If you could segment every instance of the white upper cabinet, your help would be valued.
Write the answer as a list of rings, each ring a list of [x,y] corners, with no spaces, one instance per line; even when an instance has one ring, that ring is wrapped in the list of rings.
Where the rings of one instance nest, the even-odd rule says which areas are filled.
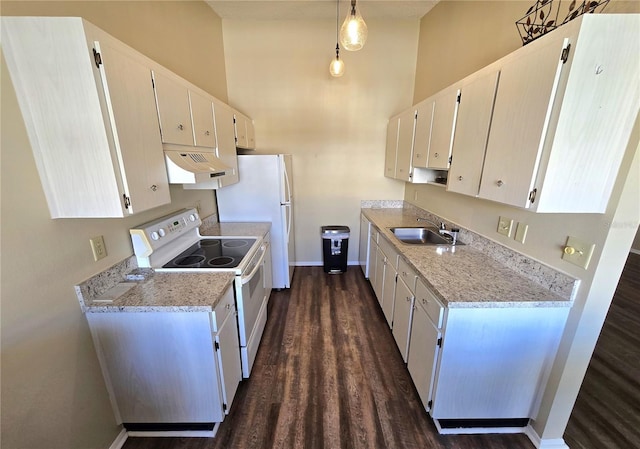
[[[243,114],[237,111],[234,111],[235,134],[236,138],[236,146],[239,148],[254,150],[256,149],[254,126],[252,120]]]
[[[232,170],[228,171],[225,176],[219,179],[220,187],[222,187],[237,183],[239,181],[237,155],[235,139],[234,122],[234,113],[232,108],[222,102],[214,101],[215,127],[217,142],[217,155],[220,160]]]
[[[397,148],[395,178],[401,180],[409,182],[412,180],[412,154],[413,150],[414,134],[416,119],[415,110],[411,109],[406,111],[399,116],[399,122]]]
[[[397,153],[398,138],[399,120],[398,115],[390,119],[388,124],[387,131],[385,158],[385,167],[384,176],[391,178],[395,178],[396,159]]]
[[[189,95],[192,114],[193,130],[195,145],[198,146],[216,148],[216,136],[214,126],[213,105],[211,99],[190,91]]]
[[[474,196],[478,194],[491,118],[499,73],[494,70],[480,72],[469,77],[460,83],[460,95],[452,153],[452,158],[446,190]]]
[[[154,70],[153,75],[157,106],[158,115],[160,123],[162,138],[163,143],[191,146],[194,145],[189,95],[189,91],[187,87],[170,77],[171,76]]]
[[[433,115],[427,167],[433,169],[445,170],[449,168],[449,158],[451,153],[456,116],[458,91],[457,85],[444,90],[435,96],[433,100]]]
[[[434,104],[433,100],[427,99],[417,105],[416,112],[416,120],[413,155],[412,162],[414,168],[426,168],[428,164],[429,148],[430,144],[433,114]]]
[[[576,19],[499,61],[500,75],[479,194],[483,198],[540,212],[569,213],[601,213],[605,212],[631,133],[640,105],[640,62],[640,41],[636,38],[640,23],[640,15],[626,14],[614,15],[588,15]]]
[[[81,18],[2,17],[2,46],[28,133],[43,188],[52,218],[93,217],[122,217],[171,202],[155,108],[150,60]]]

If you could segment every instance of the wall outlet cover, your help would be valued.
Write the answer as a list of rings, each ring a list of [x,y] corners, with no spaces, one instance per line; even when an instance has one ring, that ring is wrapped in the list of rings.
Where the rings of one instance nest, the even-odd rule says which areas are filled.
[[[524,244],[526,237],[528,229],[528,225],[523,223],[518,223],[516,229],[515,236],[515,240],[523,244]]]
[[[508,237],[511,237],[513,226],[514,221],[512,219],[500,216],[497,231],[500,234],[504,235]]]
[[[585,269],[587,269],[595,248],[595,244],[585,242],[575,237],[568,236],[566,244],[563,249],[562,259],[573,264]]]
[[[91,247],[93,253],[94,261],[97,261],[107,256],[106,247],[104,241],[103,236],[97,236],[90,239],[90,243]]]

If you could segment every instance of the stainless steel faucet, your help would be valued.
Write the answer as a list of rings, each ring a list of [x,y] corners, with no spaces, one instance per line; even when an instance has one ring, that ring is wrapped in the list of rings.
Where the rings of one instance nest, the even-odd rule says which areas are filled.
[[[455,245],[457,241],[458,235],[461,229],[457,228],[453,228],[449,231],[447,231],[445,226],[443,222],[442,226],[443,226],[439,231],[440,234],[445,235],[449,235],[452,239],[452,245]]]
[[[439,223],[441,224],[437,224],[429,219],[427,218],[420,217],[416,218],[416,220],[417,222],[424,221],[429,223],[435,226],[437,229],[442,230],[446,229],[446,227],[444,223],[442,222]]]

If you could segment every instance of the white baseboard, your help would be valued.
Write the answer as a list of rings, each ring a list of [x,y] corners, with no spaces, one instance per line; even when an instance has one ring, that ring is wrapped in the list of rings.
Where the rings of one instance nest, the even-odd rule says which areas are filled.
[[[124,445],[128,437],[128,435],[126,431],[127,430],[123,428],[114,441],[110,446],[109,449],[121,449]]]
[[[502,434],[525,433],[525,427],[492,427],[488,428],[480,427],[451,428],[442,428],[438,419],[433,419],[433,421],[439,434]]]
[[[537,449],[570,449],[569,447],[562,438],[554,439],[541,439],[540,437],[530,424],[525,429],[525,433]]]
[[[219,423],[217,423],[212,431],[208,431],[204,430],[200,431],[129,431],[128,435],[132,437],[205,437],[214,438],[216,434],[219,427]]]

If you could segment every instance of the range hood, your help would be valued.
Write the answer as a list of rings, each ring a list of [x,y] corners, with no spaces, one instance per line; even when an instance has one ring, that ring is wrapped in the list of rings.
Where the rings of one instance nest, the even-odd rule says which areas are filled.
[[[209,181],[214,178],[220,177],[225,175],[227,171],[232,171],[232,169],[224,164],[216,155],[213,149],[183,146],[174,146],[164,145],[164,151],[169,183],[176,184],[194,184]]]

